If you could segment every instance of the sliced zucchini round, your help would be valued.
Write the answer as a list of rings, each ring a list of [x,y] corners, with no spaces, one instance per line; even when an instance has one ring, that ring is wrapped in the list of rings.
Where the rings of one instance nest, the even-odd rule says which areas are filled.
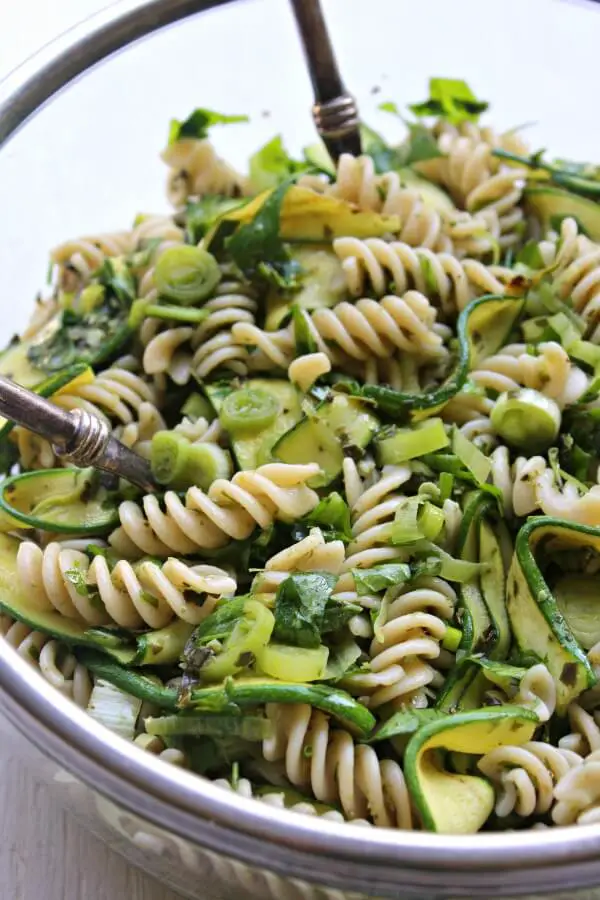
[[[118,522],[118,501],[103,487],[100,474],[93,469],[61,468],[28,472],[6,479],[0,486],[0,510],[25,527],[61,533],[96,534],[112,529]]]

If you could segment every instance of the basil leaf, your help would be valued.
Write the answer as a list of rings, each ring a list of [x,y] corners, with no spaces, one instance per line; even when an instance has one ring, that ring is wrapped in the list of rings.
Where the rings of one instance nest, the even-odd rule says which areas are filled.
[[[301,647],[318,647],[321,642],[320,637],[327,605],[338,578],[328,573],[299,573],[290,576],[280,585],[277,591],[275,606],[275,624],[273,635],[275,640]]]
[[[231,634],[236,624],[244,616],[244,607],[248,598],[246,595],[225,600],[218,604],[214,610],[194,631],[188,642],[189,649],[194,649],[204,646],[214,640],[225,641]]]
[[[252,278],[258,277],[274,283],[279,287],[293,288],[298,285],[297,277],[301,270],[299,264],[291,258],[280,236],[280,224],[281,208],[286,194],[296,177],[292,176],[275,189],[266,199],[254,218],[246,224],[241,225],[225,243],[227,249],[234,261],[247,277]]]
[[[349,507],[339,493],[333,492],[321,501],[309,515],[304,518],[303,522],[310,526],[318,526],[322,531],[326,540],[341,540],[348,544],[352,539],[352,533]]]
[[[362,609],[359,605],[345,602],[330,598],[325,609],[321,626],[321,635],[332,634],[340,631],[347,625],[351,618],[360,613]]]
[[[246,115],[226,115],[206,109],[196,108],[186,120],[181,121],[174,119],[170,121],[168,143],[170,145],[185,138],[205,139],[208,135],[209,129],[215,125],[248,122],[250,118]]]
[[[308,170],[311,166],[306,162],[297,161],[290,157],[283,144],[282,137],[278,135],[265,144],[250,158],[249,167],[250,180],[254,189],[258,192],[275,187],[291,175]]]
[[[411,571],[408,565],[400,563],[389,563],[367,569],[352,569],[352,574],[354,578],[356,589],[359,596],[371,593],[377,593],[386,589],[407,582],[411,577]]]
[[[188,242],[195,244],[199,242],[221,216],[233,209],[247,203],[249,199],[232,198],[219,195],[205,195],[198,201],[188,201],[185,213],[185,221],[186,235]]]
[[[458,124],[464,121],[477,121],[481,113],[488,109],[489,104],[478,99],[464,80],[432,78],[429,83],[429,98],[424,102],[412,105],[408,108],[418,117],[427,117],[432,116],[444,118],[452,124]]]

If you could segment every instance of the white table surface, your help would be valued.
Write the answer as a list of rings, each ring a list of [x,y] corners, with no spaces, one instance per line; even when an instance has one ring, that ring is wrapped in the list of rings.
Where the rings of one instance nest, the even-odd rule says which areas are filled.
[[[53,800],[43,786],[32,783],[16,760],[3,765],[0,750],[0,896],[5,900],[153,900],[180,900],[179,896],[167,890],[135,869],[78,826]],[[39,47],[77,21],[108,4],[102,0],[18,0],[0,0],[0,78]]]

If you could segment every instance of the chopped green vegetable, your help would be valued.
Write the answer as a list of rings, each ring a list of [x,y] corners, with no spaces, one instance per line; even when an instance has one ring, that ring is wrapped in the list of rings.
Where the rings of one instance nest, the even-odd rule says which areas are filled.
[[[277,679],[301,683],[306,683],[319,680],[324,677],[330,649],[323,645],[316,647],[301,647],[275,643],[270,643],[259,652],[257,661],[260,669],[268,675]]]
[[[389,563],[367,569],[353,569],[352,573],[359,596],[382,591],[390,587],[401,585],[408,581],[411,576],[411,571],[408,565],[400,563]]]
[[[280,220],[283,201],[294,180],[294,176],[281,184],[268,196],[251,221],[238,227],[234,234],[226,242],[227,250],[241,270],[250,278],[260,278],[274,283],[279,287],[296,288],[299,266],[291,258],[280,236]]]
[[[249,168],[250,180],[254,190],[259,191],[270,189],[275,187],[291,175],[304,171],[309,168],[308,164],[291,158],[285,148],[281,137],[279,134],[270,140],[250,157]]]
[[[210,128],[216,125],[241,123],[249,121],[249,117],[245,115],[228,115],[205,109],[197,108],[185,120],[181,121],[174,119],[170,121],[168,143],[170,145],[180,140],[188,138],[203,139],[208,136]]]
[[[186,245],[168,247],[160,256],[155,266],[154,275],[155,284],[160,295],[185,306],[200,302],[210,296],[221,278],[221,273],[215,257],[202,248]]]
[[[320,646],[320,635],[326,608],[338,578],[327,573],[297,573],[284,580],[278,589],[276,599],[274,637],[278,641],[300,647],[312,648]]]
[[[472,474],[478,485],[485,483],[491,471],[491,461],[467,438],[462,434],[459,428],[455,426],[452,435],[452,449],[457,457]]]
[[[560,430],[561,420],[561,413],[556,401],[529,387],[504,393],[498,397],[491,414],[491,423],[495,430],[509,445],[533,454],[545,450],[554,443]]]
[[[261,431],[270,426],[276,418],[279,411],[279,404],[274,396],[266,390],[258,388],[243,388],[228,395],[222,404],[219,415],[223,427],[234,434],[257,432]]]
[[[404,462],[444,448],[449,445],[449,440],[442,420],[438,418],[431,418],[410,428],[401,428],[396,430],[389,436],[385,431],[376,440],[378,459],[381,465],[397,465]]]
[[[429,82],[429,98],[422,103],[410,105],[409,109],[418,117],[426,117],[433,116],[445,118],[452,124],[458,124],[464,121],[477,121],[481,113],[486,111],[489,105],[486,101],[478,100],[466,82],[461,80],[453,79],[431,78]]]

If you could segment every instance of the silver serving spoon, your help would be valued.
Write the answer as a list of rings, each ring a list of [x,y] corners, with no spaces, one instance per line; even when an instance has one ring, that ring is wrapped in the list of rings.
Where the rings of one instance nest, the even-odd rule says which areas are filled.
[[[358,109],[355,98],[347,91],[341,77],[319,0],[291,0],[292,6],[303,45],[306,60],[312,83],[315,100],[312,112],[317,129],[335,163],[343,152],[358,156],[361,152]]]
[[[56,453],[79,467],[92,466],[123,478],[146,491],[157,490],[148,461],[124,445],[113,436],[106,422],[82,409],[65,411],[51,402],[0,375],[0,413],[7,418],[50,441]]]

